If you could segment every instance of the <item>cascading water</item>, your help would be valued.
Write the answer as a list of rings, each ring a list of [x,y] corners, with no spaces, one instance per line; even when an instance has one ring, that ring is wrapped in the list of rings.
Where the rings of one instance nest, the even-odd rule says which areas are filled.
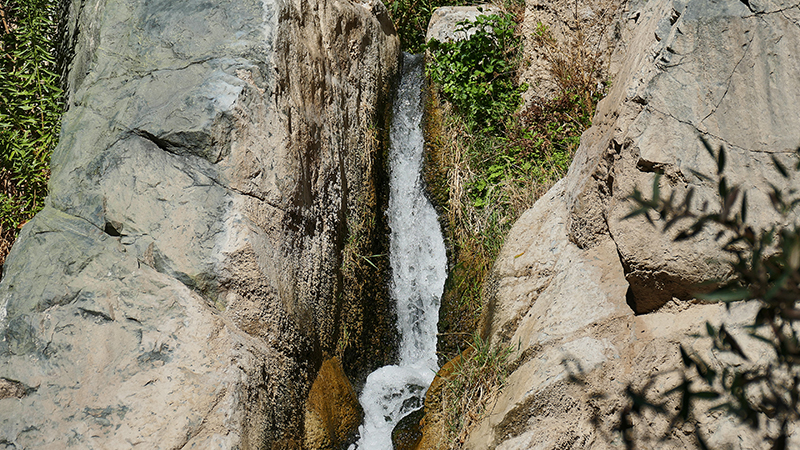
[[[421,124],[423,108],[422,101],[422,55],[403,54],[403,72],[394,106],[389,155],[391,173],[389,206],[387,212],[391,232],[390,243],[390,263],[392,270],[392,296],[396,303],[398,331],[401,337],[398,364],[381,367],[369,375],[359,399],[365,413],[364,423],[359,429],[360,439],[350,450],[392,450],[391,432],[400,419],[421,407],[425,392],[432,381],[438,368],[436,346],[438,311],[446,277],[446,251],[436,212],[424,194],[421,176],[424,142]]]

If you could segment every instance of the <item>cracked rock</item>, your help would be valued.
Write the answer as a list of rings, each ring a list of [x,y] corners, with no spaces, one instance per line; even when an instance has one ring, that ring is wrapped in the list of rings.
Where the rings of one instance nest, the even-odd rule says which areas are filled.
[[[350,2],[208,1],[72,0],[64,40],[73,52],[66,90],[69,107],[64,116],[60,142],[52,157],[52,174],[46,207],[23,229],[5,264],[0,291],[0,443],[12,448],[130,448],[153,449],[204,448],[234,449],[297,448],[304,439],[308,394],[323,362],[339,351],[341,395],[314,398],[317,410],[353,401],[347,387],[391,356],[391,339],[394,332],[381,272],[358,266],[343,274],[343,260],[350,233],[360,232],[353,252],[383,253],[385,229],[382,146],[399,54],[399,40],[379,0],[371,9]],[[351,437],[352,422],[337,433],[339,441]],[[345,332],[348,345],[339,345]]]
[[[797,163],[795,151],[800,145],[800,29],[792,18],[798,5],[794,2],[687,0],[653,0],[627,3],[620,15],[620,39],[611,58],[612,89],[599,105],[591,128],[584,133],[568,175],[522,215],[511,231],[494,267],[484,317],[485,330],[493,346],[513,348],[511,372],[490,411],[470,433],[465,448],[529,449],[618,448],[612,430],[628,383],[643,384],[649,374],[660,373],[659,386],[676,385],[681,381],[669,371],[680,364],[679,342],[715,361],[708,344],[689,336],[705,333],[705,322],[725,322],[750,355],[763,355],[760,365],[768,359],[765,345],[746,336],[745,325],[752,322],[757,304],[737,304],[727,310],[720,304],[705,304],[694,299],[698,283],[724,278],[729,270],[713,229],[689,241],[677,243],[642,219],[623,220],[633,207],[627,198],[636,187],[648,195],[658,174],[662,196],[674,191],[678,200],[692,188],[697,209],[706,201],[714,206],[718,186],[695,176],[692,170],[714,176],[717,164],[704,149],[700,137],[727,150],[726,176],[748,192],[748,221],[758,228],[775,224],[779,219],[766,195],[771,182],[786,190],[800,183],[798,175],[784,181],[773,168],[771,155],[790,167]],[[701,429],[710,448],[757,449],[769,446],[764,435],[723,414],[697,414],[686,429]],[[659,435],[669,425],[654,416],[638,421],[633,431],[640,439]],[[690,432],[675,433],[662,442],[642,442],[655,448],[698,448]],[[584,384],[568,381],[577,374]],[[529,8],[542,2],[529,0]]]

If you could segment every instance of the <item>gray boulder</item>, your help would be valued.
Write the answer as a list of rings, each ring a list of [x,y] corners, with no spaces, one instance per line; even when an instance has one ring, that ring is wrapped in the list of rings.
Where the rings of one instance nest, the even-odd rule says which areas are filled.
[[[395,32],[382,3],[234,1],[123,2],[75,1],[71,6],[66,39],[74,46],[67,91],[69,103],[58,148],[53,155],[50,192],[45,209],[26,225],[8,258],[0,290],[0,442],[8,448],[299,448],[304,438],[303,418],[308,392],[323,361],[336,353],[355,379],[390,356],[390,349],[374,342],[390,342],[393,329],[381,274],[353,255],[383,253],[383,131],[400,50]]]

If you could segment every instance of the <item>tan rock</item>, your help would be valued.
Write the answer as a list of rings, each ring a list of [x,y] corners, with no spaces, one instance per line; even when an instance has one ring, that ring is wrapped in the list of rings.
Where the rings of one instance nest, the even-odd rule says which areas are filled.
[[[762,228],[778,220],[767,197],[770,182],[788,188],[797,181],[777,179],[769,155],[788,160],[800,142],[800,115],[782,92],[794,92],[796,60],[789,57],[800,45],[800,35],[792,20],[778,14],[755,15],[742,3],[725,3],[724,8],[704,1],[683,2],[649,2],[639,10],[629,12],[620,26],[624,44],[619,47],[619,64],[612,68],[614,86],[599,106],[592,127],[584,135],[569,176],[570,239],[584,247],[593,245],[595,237],[610,234],[616,242],[631,289],[630,300],[636,312],[653,311],[674,297],[688,299],[695,283],[726,276],[726,256],[719,251],[712,229],[696,240],[679,243],[672,241],[673,234],[661,234],[641,219],[621,220],[632,209],[627,197],[637,187],[649,194],[655,176],[661,172],[661,191],[667,196],[673,189],[679,198],[693,188],[696,210],[707,200],[713,207],[717,194],[715,184],[703,181],[691,171],[714,175],[717,167],[700,142],[702,136],[714,146],[724,145],[727,150],[727,175],[729,184],[741,184],[749,196],[749,222]],[[774,65],[768,54],[785,55],[786,64]]]
[[[612,432],[624,400],[624,386],[641,387],[652,375],[660,374],[652,392],[664,393],[679,382],[678,374],[669,372],[680,364],[679,343],[719,364],[735,362],[711,350],[709,340],[701,338],[706,322],[725,323],[757,365],[767,365],[772,356],[760,342],[747,338],[744,326],[752,320],[757,304],[736,304],[727,312],[723,306],[693,301],[694,283],[726,276],[726,260],[711,232],[681,244],[641,220],[621,220],[632,208],[626,197],[637,187],[648,193],[656,174],[661,172],[661,193],[674,190],[679,197],[693,187],[698,204],[716,198],[715,184],[702,182],[691,170],[713,175],[717,169],[698,138],[702,135],[715,146],[724,144],[728,152],[727,174],[731,183],[742,183],[751,199],[750,221],[760,227],[776,222],[765,194],[771,181],[786,189],[798,180],[780,181],[771,167],[770,154],[786,161],[800,142],[800,118],[795,97],[799,91],[797,59],[789,56],[800,52],[800,30],[794,17],[777,12],[786,6],[794,12],[796,6],[731,2],[651,0],[643,4],[630,2],[617,27],[621,39],[611,65],[612,89],[599,106],[591,129],[584,134],[569,173],[516,222],[496,263],[484,325],[493,344],[516,347],[512,371],[493,408],[471,434],[466,447],[508,449],[623,448],[621,438]],[[689,424],[670,431],[665,419],[649,413],[633,425],[643,448],[697,448],[691,434],[698,428],[713,448],[764,449],[764,429],[756,433],[721,413],[697,414]],[[664,443],[653,439],[668,431]]]

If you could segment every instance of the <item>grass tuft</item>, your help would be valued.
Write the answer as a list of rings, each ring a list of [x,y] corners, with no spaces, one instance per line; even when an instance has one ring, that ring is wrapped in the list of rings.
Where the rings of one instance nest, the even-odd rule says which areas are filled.
[[[490,406],[497,393],[497,387],[502,387],[508,374],[509,358],[514,348],[509,347],[501,349],[491,346],[476,333],[473,337],[473,341],[460,359],[456,363],[453,372],[443,386],[442,395],[442,406],[445,412],[446,432],[450,448],[461,448],[466,441],[469,431],[479,420]]]

